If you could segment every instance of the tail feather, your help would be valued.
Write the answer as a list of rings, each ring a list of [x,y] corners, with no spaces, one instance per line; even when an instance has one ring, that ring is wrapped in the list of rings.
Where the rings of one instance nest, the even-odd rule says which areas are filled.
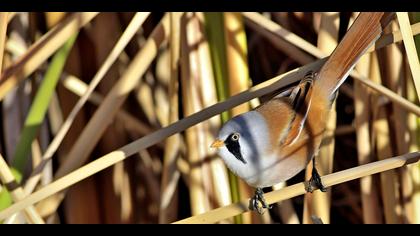
[[[328,93],[332,97],[339,87],[345,80],[356,64],[359,58],[372,46],[382,33],[382,29],[381,20],[385,13],[383,12],[366,12],[358,14],[359,15],[345,35],[343,39],[335,49],[328,60],[320,70],[315,84],[321,90]]]

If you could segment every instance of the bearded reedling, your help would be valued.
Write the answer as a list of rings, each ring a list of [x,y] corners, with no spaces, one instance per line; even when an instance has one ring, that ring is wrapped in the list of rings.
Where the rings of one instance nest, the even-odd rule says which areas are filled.
[[[306,192],[311,192],[317,188],[322,191],[326,191],[322,184],[321,179],[315,167],[315,158],[322,140],[326,121],[333,102],[336,98],[338,89],[348,76],[360,58],[375,42],[382,33],[383,23],[389,22],[391,14],[386,14],[382,12],[370,12],[366,13],[360,13],[342,40],[322,67],[319,72],[311,72],[306,75],[297,86],[280,94],[251,111],[239,115],[226,122],[219,132],[217,139],[210,147],[218,149],[218,153],[231,171],[242,179],[248,184],[256,188],[255,194],[250,203],[250,210],[256,210],[261,214],[263,208],[270,208],[263,197],[262,188],[271,186],[289,179],[301,172],[306,167],[310,160],[314,158],[312,176],[306,187]],[[258,207],[260,202],[263,207]]]

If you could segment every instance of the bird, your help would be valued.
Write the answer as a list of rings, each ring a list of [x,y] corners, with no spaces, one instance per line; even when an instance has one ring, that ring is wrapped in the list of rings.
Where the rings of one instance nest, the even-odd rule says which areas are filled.
[[[381,35],[385,20],[390,21],[384,12],[361,12],[323,66],[317,71],[309,71],[300,81],[297,85],[283,92],[250,111],[238,115],[229,120],[221,127],[215,141],[211,144],[211,148],[216,148],[218,154],[230,170],[252,187],[256,188],[254,196],[250,200],[249,210],[257,210],[261,215],[264,208],[271,209],[264,198],[262,189],[290,179],[306,168],[309,162],[313,159],[312,175],[305,188],[308,193],[317,189],[326,192],[315,164],[315,157],[318,151],[332,104],[336,98],[338,89],[346,79],[358,60],[374,43]]]

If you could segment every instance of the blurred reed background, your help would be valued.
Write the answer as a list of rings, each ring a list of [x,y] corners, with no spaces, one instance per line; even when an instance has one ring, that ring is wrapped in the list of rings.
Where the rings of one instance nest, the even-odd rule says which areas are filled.
[[[2,215],[2,223],[169,223],[209,211],[252,196],[254,190],[233,175],[209,147],[222,124],[232,117],[256,107],[268,98],[256,98],[197,124],[170,137],[162,128],[281,74],[316,61],[331,53],[357,15],[351,12],[331,13],[287,12],[265,13],[144,13],[52,13],[1,12],[0,17],[0,128],[0,212],[17,202],[30,202],[25,197],[39,190],[43,190],[42,200],[29,203],[23,212]],[[397,13],[374,48],[362,57],[356,67],[358,75],[342,85],[322,143],[318,165],[323,175],[396,156],[419,151],[420,139],[419,99],[420,83],[420,68],[419,64],[420,36],[420,19],[420,13]],[[269,213],[262,215],[250,212],[225,219],[219,223],[313,223],[313,214],[325,223],[420,223],[420,163],[405,166],[330,187],[327,193],[316,192],[278,202]],[[56,194],[46,192],[55,188],[52,182],[71,173],[66,185],[72,186]],[[302,172],[287,182],[276,185],[273,190],[307,180],[309,173]],[[123,146],[159,130],[163,131],[138,145]],[[83,165],[109,156],[107,164],[96,162],[83,170]],[[369,78],[371,86],[360,82],[360,76]],[[124,146],[122,154],[112,152]]]

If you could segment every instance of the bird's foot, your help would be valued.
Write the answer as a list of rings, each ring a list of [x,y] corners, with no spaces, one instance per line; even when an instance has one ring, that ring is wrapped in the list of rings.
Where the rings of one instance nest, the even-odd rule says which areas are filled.
[[[263,208],[267,209],[271,209],[273,207],[269,205],[268,205],[263,195],[264,193],[261,188],[257,188],[255,192],[255,194],[250,200],[249,209],[254,211],[255,209],[259,214],[263,214],[264,212]],[[260,207],[259,203],[261,203],[262,207]]]
[[[323,185],[319,174],[316,168],[313,168],[312,171],[312,175],[310,179],[306,184],[305,189],[307,192],[311,192],[311,193],[316,189],[318,189],[323,192],[326,192],[327,190]]]

